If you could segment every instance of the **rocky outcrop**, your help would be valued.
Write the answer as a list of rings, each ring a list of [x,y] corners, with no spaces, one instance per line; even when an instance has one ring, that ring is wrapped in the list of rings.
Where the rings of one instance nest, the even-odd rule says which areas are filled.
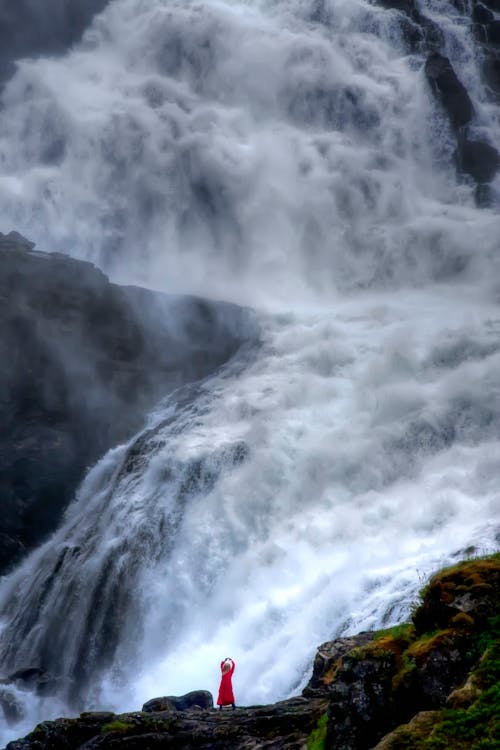
[[[463,710],[464,703],[471,701],[473,706],[491,686],[489,680],[500,687],[500,665],[492,652],[493,647],[499,648],[500,596],[500,554],[492,558],[462,563],[433,577],[423,593],[421,605],[415,611],[412,623],[374,634],[362,634],[350,642],[334,642],[320,647],[311,681],[304,694],[327,697],[329,702],[326,747],[338,750],[369,750],[378,742],[377,748],[418,748],[420,739],[434,733],[445,733],[442,710],[447,706]],[[388,739],[382,741],[385,735],[408,721]],[[404,744],[410,734],[415,744]],[[483,721],[488,713],[482,708]],[[481,682],[481,673],[489,676]]]
[[[9,743],[8,750],[46,750],[50,748],[92,750],[112,750],[122,748],[138,750],[208,750],[215,748],[221,750],[271,748],[288,748],[292,750],[300,750],[305,747],[308,738],[315,729],[325,710],[324,701],[296,698],[269,706],[216,710],[163,711],[154,713],[130,713],[121,715],[88,713],[75,720],[65,719],[40,724],[33,733],[23,740]]]
[[[33,0],[17,0],[13,2],[1,2],[0,7],[0,85],[14,69],[13,61],[22,57],[62,52],[78,40],[96,13],[102,10],[110,0],[87,0],[83,3],[72,0],[46,0],[42,3],[33,2]]]
[[[0,525],[0,575],[53,530],[87,469],[110,447],[132,436],[141,426],[148,411],[157,400],[176,387],[208,375],[235,353],[244,338],[252,335],[245,312],[235,306],[207,302],[200,299],[169,297],[138,288],[117,286],[91,264],[60,255],[34,251],[32,243],[15,233],[0,236],[0,485],[1,518]]]
[[[316,655],[311,679],[302,696],[271,705],[217,711],[199,705],[213,697],[203,690],[186,696],[153,699],[140,712],[117,715],[109,713],[86,713],[77,718],[41,723],[28,737],[9,744],[7,750],[112,750],[166,750],[251,750],[259,748],[269,750],[405,750],[463,748],[465,737],[468,750],[483,750],[496,747],[498,697],[500,690],[500,555],[463,562],[432,577],[410,623],[375,633],[363,633],[323,644]]]
[[[500,154],[491,144],[472,136],[469,131],[474,117],[474,107],[469,93],[444,52],[444,38],[441,31],[415,0],[379,0],[379,4],[385,8],[399,11],[402,32],[410,51],[426,55],[425,73],[432,91],[448,118],[456,138],[455,162],[458,172],[472,178],[477,184],[476,195],[478,205],[489,205],[488,185],[494,178],[500,166]],[[463,16],[470,18],[471,27],[480,48],[479,53],[482,57],[484,79],[492,97],[500,100],[500,20],[494,14],[499,12],[497,0],[484,0],[465,3],[461,0],[454,0],[454,5]]]
[[[473,105],[465,87],[458,78],[448,58],[436,52],[428,56],[425,66],[425,72],[432,89],[444,108],[454,129],[458,131],[470,122],[474,113]]]

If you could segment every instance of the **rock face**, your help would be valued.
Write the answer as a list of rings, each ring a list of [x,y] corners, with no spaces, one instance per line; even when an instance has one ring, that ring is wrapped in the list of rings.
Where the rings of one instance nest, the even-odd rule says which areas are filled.
[[[472,176],[475,181],[480,185],[491,182],[499,168],[500,164],[500,155],[493,146],[483,142],[464,139],[460,141],[457,150],[457,154],[458,166],[460,170]]]
[[[249,332],[245,313],[234,306],[207,302],[192,298],[172,298],[137,288],[117,286],[92,265],[61,255],[33,251],[33,244],[15,233],[0,236],[0,482],[1,519],[0,524],[0,574],[54,529],[86,470],[110,447],[130,437],[139,428],[152,404],[174,388],[208,375],[233,355]]]
[[[94,15],[105,7],[109,0],[88,0],[81,2],[74,0],[46,0],[42,3],[33,2],[33,0],[17,0],[13,2],[1,2],[0,7],[0,83],[13,71],[12,61],[21,57],[62,52],[70,45],[78,40]]]
[[[413,623],[376,634],[364,634],[352,639],[352,643],[334,642],[320,647],[311,682],[303,693],[318,696],[327,694],[329,700],[327,736],[325,747],[337,750],[369,750],[380,740],[379,748],[419,748],[419,739],[437,731],[443,719],[442,709],[460,699],[455,692],[473,679],[488,649],[499,642],[500,586],[500,554],[490,559],[462,563],[432,578],[413,617]],[[464,691],[471,701],[480,700],[481,690],[487,691],[491,686],[477,678],[475,690]],[[410,727],[395,733],[390,740],[381,741],[385,735],[399,725],[407,722],[413,722]],[[498,685],[500,665],[495,670],[489,668],[489,679]],[[404,744],[401,735],[407,739],[411,734],[415,744]]]
[[[470,176],[477,183],[476,196],[478,205],[489,205],[488,183],[493,180],[500,166],[500,155],[492,145],[474,137],[469,132],[474,122],[474,107],[469,93],[445,53],[444,35],[416,0],[378,0],[378,5],[400,12],[400,26],[410,51],[426,55],[425,72],[432,91],[448,118],[456,137],[455,162],[459,173]],[[499,12],[498,0],[473,0],[469,3],[462,0],[452,0],[457,10],[467,19],[478,45],[478,55],[483,61],[483,76],[493,101],[500,101],[500,19],[494,14]]]
[[[454,128],[458,130],[468,124],[473,116],[474,112],[471,100],[465,87],[458,78],[448,58],[436,52],[428,56],[425,67],[425,72],[433,90],[445,109]]]
[[[500,690],[500,554],[461,563],[434,576],[422,594],[422,600],[413,617],[413,622],[376,633],[363,633],[323,644],[316,655],[312,677],[302,696],[271,705],[211,711],[212,695],[202,690],[180,697],[157,698],[144,705],[142,712],[124,714],[86,713],[77,718],[42,723],[26,738],[10,743],[6,750],[98,750],[103,749],[171,750],[371,750],[445,750],[456,747],[462,750],[489,750],[498,747],[498,697]]]

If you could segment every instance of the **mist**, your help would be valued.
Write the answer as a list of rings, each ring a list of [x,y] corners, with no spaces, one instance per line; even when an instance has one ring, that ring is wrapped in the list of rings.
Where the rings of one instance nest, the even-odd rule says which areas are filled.
[[[423,284],[473,271],[495,253],[498,215],[474,210],[472,185],[457,182],[452,158],[453,140],[446,120],[438,110],[422,71],[422,57],[407,54],[396,14],[363,2],[325,4],[324,20],[318,21],[311,3],[198,3],[124,0],[111,2],[65,59],[24,60],[2,96],[7,113],[0,124],[0,150],[3,166],[0,193],[4,216],[41,245],[92,260],[117,280],[241,301],[331,298],[339,289]],[[476,89],[477,126],[487,131],[493,144],[500,145],[491,105],[487,106],[470,58],[465,68]],[[448,46],[463,56],[463,27],[456,27]]]
[[[2,672],[35,662],[56,678],[55,694],[45,698],[20,691],[26,712],[23,728],[67,710],[137,708],[153,696],[216,688],[220,658],[230,653],[238,665],[234,683],[240,705],[273,701],[299,692],[307,679],[316,646],[329,638],[404,621],[427,574],[471,548],[483,552],[498,548],[500,403],[499,177],[492,179],[490,206],[478,208],[475,181],[456,171],[456,135],[425,77],[425,41],[409,45],[401,13],[364,0],[199,2],[112,0],[63,58],[22,59],[3,90],[0,124],[0,202],[2,218],[44,247],[95,263],[118,282],[249,306],[253,342],[202,380],[160,397],[138,433],[106,454],[87,475],[56,534],[0,584]],[[498,105],[483,82],[475,39],[457,8],[448,0],[425,0],[418,5],[442,32],[443,48],[469,91],[475,111],[469,132],[499,148]],[[163,317],[152,310],[159,331]]]

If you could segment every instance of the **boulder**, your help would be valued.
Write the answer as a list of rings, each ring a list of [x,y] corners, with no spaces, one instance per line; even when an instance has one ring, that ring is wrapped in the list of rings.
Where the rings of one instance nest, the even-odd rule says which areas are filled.
[[[182,711],[194,709],[209,709],[213,708],[213,696],[209,691],[201,690],[196,690],[179,697],[175,696],[170,696],[152,699],[143,705],[142,711],[147,713],[170,710],[175,710]]]
[[[340,638],[334,641],[323,643],[318,649],[314,660],[312,676],[302,694],[307,697],[311,697],[322,691],[328,690],[335,679],[339,668],[342,664],[342,660],[345,656],[356,648],[363,646],[373,641],[374,634],[371,632],[365,632],[360,634],[344,638]]]

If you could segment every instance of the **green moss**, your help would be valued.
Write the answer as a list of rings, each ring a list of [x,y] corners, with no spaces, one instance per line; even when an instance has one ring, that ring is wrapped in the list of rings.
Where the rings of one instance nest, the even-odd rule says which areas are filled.
[[[416,738],[407,727],[401,737],[406,744],[396,744],[395,749],[411,748],[411,750],[498,750],[500,743],[500,639],[484,654],[480,663],[473,673],[479,680],[483,689],[478,698],[467,709],[447,709],[442,712],[442,717],[426,738]]]
[[[500,719],[499,715],[500,697],[500,685],[498,684],[482,693],[480,697],[470,708],[451,711],[445,711],[443,720],[434,730],[424,746],[426,750],[487,750],[497,750],[500,746]]]
[[[375,632],[374,636],[374,640],[385,640],[389,638],[402,642],[410,642],[414,637],[415,630],[413,625],[410,623],[403,623],[390,628]]]
[[[114,733],[129,734],[139,734],[153,731],[164,732],[169,731],[173,725],[173,720],[164,720],[151,717],[147,714],[138,714],[135,721],[127,719],[127,714],[105,725],[101,729],[102,734]]]
[[[34,735],[45,735],[48,733],[48,729],[47,722],[42,722],[35,726],[35,727],[32,733]]]
[[[328,717],[326,713],[320,717],[320,718],[315,729],[311,733],[307,739],[307,750],[324,750],[326,741]]]
[[[411,723],[400,727],[396,730],[387,738],[384,746],[384,750],[421,750],[422,744],[431,732],[434,726],[441,719],[441,712],[435,711],[433,712],[425,712],[417,715]]]
[[[500,641],[500,615],[489,618],[487,625],[483,632],[477,637],[477,647],[480,653],[482,653],[491,647],[498,641]]]
[[[351,651],[332,668],[332,681],[336,679],[337,671],[350,662],[366,660],[384,661],[386,665],[381,665],[387,675],[392,674],[392,699],[396,708],[400,705],[407,706],[427,665],[434,654],[449,654],[453,651],[471,665],[476,664],[467,681],[468,689],[461,697],[456,690],[450,708],[417,713],[410,723],[399,727],[382,741],[384,750],[500,750],[500,552],[486,557],[478,557],[458,563],[434,575],[420,593],[420,601],[415,607],[413,622],[376,632],[372,641]],[[326,733],[326,718],[321,733],[320,726],[311,734],[307,746],[308,750],[323,750]],[[473,605],[470,612],[460,611],[462,601],[471,601]]]
[[[406,652],[402,654],[398,667],[398,670],[392,680],[392,689],[396,692],[409,684],[413,673],[416,669],[416,663],[414,658],[410,656]]]
[[[423,634],[408,647],[408,656],[416,661],[417,664],[425,661],[433,651],[438,650],[444,646],[451,646],[456,632],[452,629],[445,629],[438,631],[433,631]]]
[[[124,734],[135,728],[135,726],[132,722],[128,722],[118,719],[104,725],[101,729],[101,734],[107,734],[112,732],[116,732]]]

